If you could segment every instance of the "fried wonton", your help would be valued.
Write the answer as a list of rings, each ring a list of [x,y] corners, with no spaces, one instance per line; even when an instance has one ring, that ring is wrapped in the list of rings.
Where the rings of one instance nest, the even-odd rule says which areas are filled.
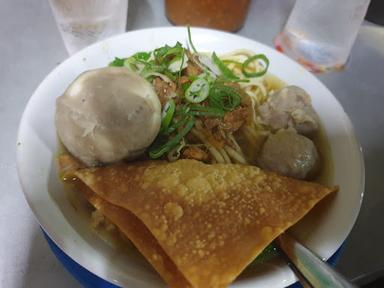
[[[71,182],[79,192],[83,194],[87,201],[105,216],[108,220],[116,225],[120,230],[136,247],[140,252],[153,267],[171,287],[183,287],[187,288],[191,286],[177,268],[173,262],[164,251],[145,225],[133,214],[129,211],[118,206],[111,204],[104,200],[96,194],[86,185],[81,181],[77,181],[73,173],[84,166],[74,158],[66,154],[59,156],[59,163],[60,169],[63,179],[71,179]]]
[[[185,287],[189,284],[193,287],[225,287],[231,283],[249,263],[253,261],[271,241],[299,220],[318,202],[326,195],[337,190],[319,184],[297,180],[266,172],[254,166],[231,164],[206,164],[193,160],[179,160],[172,163],[157,161],[151,161],[132,164],[119,164],[96,168],[78,169],[74,173],[101,201],[103,208],[109,205],[130,213],[135,217],[127,217],[124,221],[136,220],[153,238],[163,252],[174,265],[176,273],[181,273],[186,284],[172,283],[157,269],[171,287]],[[143,246],[148,245],[153,247],[155,243],[142,241]],[[145,237],[136,232],[136,238]],[[149,262],[156,267],[147,256],[142,252]],[[128,229],[116,223],[120,229]]]

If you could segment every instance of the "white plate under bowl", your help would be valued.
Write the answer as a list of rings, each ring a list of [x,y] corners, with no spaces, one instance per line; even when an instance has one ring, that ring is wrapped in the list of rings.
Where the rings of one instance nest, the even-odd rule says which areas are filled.
[[[159,277],[143,259],[120,254],[112,249],[93,234],[83,216],[76,212],[69,202],[57,174],[55,159],[58,149],[54,122],[55,100],[80,73],[87,70],[106,66],[115,56],[126,57],[137,51],[150,50],[165,44],[173,45],[178,41],[186,44],[187,34],[186,28],[157,28],[134,31],[97,43],[79,52],[65,61],[51,72],[39,86],[29,101],[22,117],[19,129],[17,153],[17,162],[20,180],[27,200],[41,226],[50,237],[65,253],[82,266],[105,280],[124,287],[154,287],[165,286]],[[325,259],[329,258],[345,240],[354,224],[360,208],[364,184],[364,169],[361,150],[354,133],[350,120],[337,100],[325,86],[303,68],[282,54],[255,41],[232,34],[205,29],[197,29],[193,30],[193,42],[200,51],[214,51],[221,53],[241,48],[249,49],[257,53],[265,53],[270,60],[270,72],[287,83],[302,87],[311,95],[314,107],[320,117],[329,140],[334,166],[333,182],[340,186],[340,192],[323,206],[320,212],[310,214],[295,228],[297,236],[312,250]],[[284,287],[296,281],[292,272],[283,264],[275,261],[249,270],[233,283],[233,287]]]

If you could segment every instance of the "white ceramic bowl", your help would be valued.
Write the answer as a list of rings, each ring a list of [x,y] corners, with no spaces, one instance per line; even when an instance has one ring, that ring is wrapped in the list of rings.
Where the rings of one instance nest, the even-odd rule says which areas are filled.
[[[70,257],[85,268],[104,279],[118,285],[128,287],[158,287],[164,285],[157,275],[141,257],[123,255],[115,251],[98,238],[90,229],[83,215],[75,210],[68,200],[57,174],[55,159],[58,149],[54,124],[55,100],[80,73],[87,70],[106,66],[115,56],[122,57],[128,56],[137,51],[150,50],[165,44],[173,45],[177,40],[185,44],[187,40],[186,28],[158,28],[133,31],[95,44],[79,52],[65,61],[51,72],[40,85],[30,99],[22,117],[19,130],[17,154],[17,162],[20,180],[27,200],[41,226],[53,241]],[[273,49],[252,40],[235,35],[206,29],[193,29],[193,42],[200,51],[215,51],[220,53],[242,48],[250,49],[257,53],[265,53],[270,60],[270,72],[289,84],[297,85],[305,89],[312,97],[313,104],[320,117],[329,140],[334,166],[334,183],[341,187],[336,196],[322,204],[322,208],[308,215],[295,229],[296,235],[312,250],[325,259],[329,258],[340,246],[347,237],[355,222],[360,208],[364,184],[364,170],[361,150],[356,138],[350,121],[340,104],[327,88],[312,75],[299,65]],[[233,283],[233,287],[284,287],[296,281],[292,272],[281,262],[275,261],[261,266],[257,269],[250,269]]]

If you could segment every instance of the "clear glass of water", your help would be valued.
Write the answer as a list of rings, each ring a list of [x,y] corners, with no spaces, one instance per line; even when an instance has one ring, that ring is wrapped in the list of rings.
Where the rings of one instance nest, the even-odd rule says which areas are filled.
[[[361,24],[366,13],[370,0],[297,0],[283,31],[275,38],[275,46],[277,50],[281,51],[300,63],[312,72],[323,72],[331,70],[339,70],[344,67],[348,59],[351,49],[356,38]]]
[[[50,4],[67,51],[71,54],[91,44],[116,34],[124,33],[126,26],[128,8],[128,0],[49,0]]]

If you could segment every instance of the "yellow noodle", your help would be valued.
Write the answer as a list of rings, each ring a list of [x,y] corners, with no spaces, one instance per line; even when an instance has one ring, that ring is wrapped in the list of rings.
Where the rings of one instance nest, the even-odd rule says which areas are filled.
[[[238,152],[241,154],[242,154],[242,152],[241,148],[234,137],[232,133],[228,133],[227,136],[227,137],[230,141],[232,145],[233,144],[234,147],[233,148]]]
[[[261,137],[257,130],[265,130],[259,122],[257,115],[257,107],[263,103],[268,97],[269,88],[265,80],[265,76],[249,78],[249,82],[239,82],[240,87],[249,98],[251,103],[252,110],[251,114],[252,124],[244,124],[241,131],[251,144]],[[213,160],[218,163],[230,163],[234,162],[241,163],[247,163],[243,152],[233,135],[229,133],[223,133],[228,142],[229,145],[224,145],[224,147],[216,147],[209,141],[210,137],[207,137],[207,132],[202,121],[200,119],[196,119],[195,127],[192,132],[207,148]],[[241,50],[236,50],[220,56],[221,60],[225,60],[234,61],[241,64],[256,53],[243,49]],[[228,63],[227,67],[236,75],[241,78],[244,78],[241,68],[241,65],[234,63]],[[253,61],[246,67],[251,71],[256,72],[266,69],[257,61]]]
[[[215,160],[218,163],[226,163],[224,159],[218,150],[212,145],[208,142],[206,141],[207,137],[205,137],[196,127],[191,130],[192,134],[200,140],[207,148],[211,155]],[[197,125],[197,122],[196,123]]]
[[[242,155],[235,150],[231,147],[227,145],[225,145],[224,148],[225,150],[228,154],[235,162],[243,164],[247,164],[247,162]]]
[[[228,164],[232,163],[232,162],[226,151],[225,152],[224,148],[219,148],[218,150],[224,159],[226,164],[227,162]]]

